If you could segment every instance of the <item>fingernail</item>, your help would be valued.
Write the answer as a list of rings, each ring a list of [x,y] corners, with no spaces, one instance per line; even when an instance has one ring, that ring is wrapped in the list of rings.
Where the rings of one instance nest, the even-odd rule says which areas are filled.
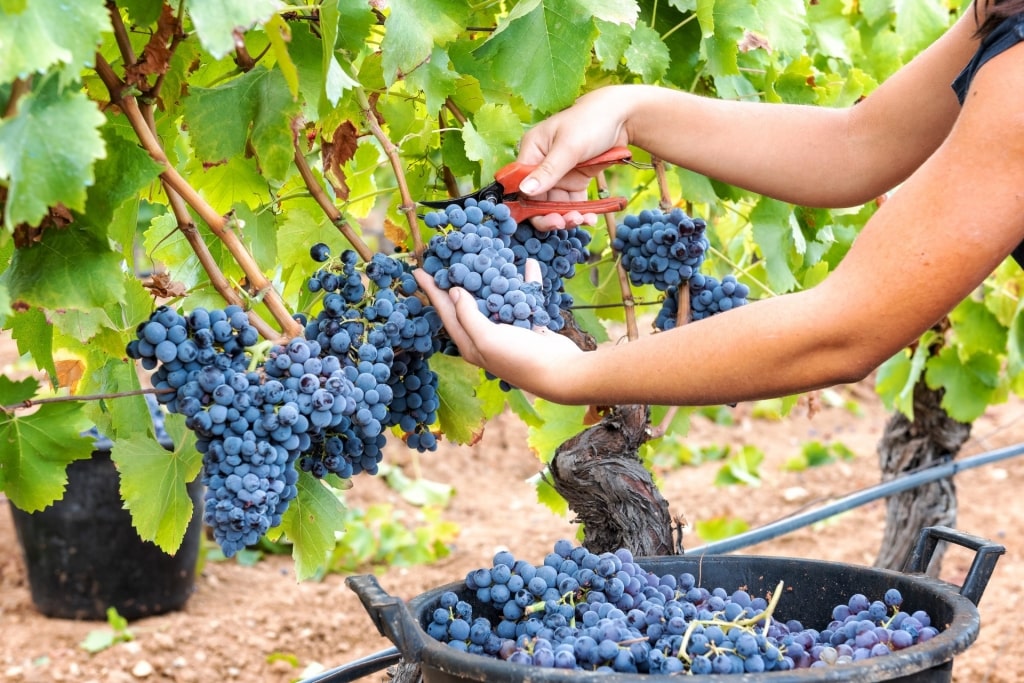
[[[453,303],[457,303],[461,297],[461,288],[453,288],[449,290],[449,296]]]
[[[520,191],[526,194],[530,194],[536,191],[540,184],[538,180],[532,177],[528,177],[520,183]]]

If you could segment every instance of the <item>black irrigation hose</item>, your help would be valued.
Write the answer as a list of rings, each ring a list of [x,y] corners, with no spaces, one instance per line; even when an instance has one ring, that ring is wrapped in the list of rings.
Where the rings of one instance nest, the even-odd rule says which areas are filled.
[[[825,506],[787,517],[726,539],[685,550],[684,555],[723,554],[773,539],[824,519],[885,497],[953,476],[964,471],[1024,454],[1024,442],[959,460],[952,460],[888,480],[845,496]]]
[[[952,460],[901,476],[847,495],[823,507],[790,516],[724,540],[703,545],[686,551],[684,555],[689,556],[703,554],[723,554],[775,538],[835,515],[888,496],[956,475],[964,471],[1024,454],[1024,443],[991,451],[957,461]],[[377,672],[399,661],[401,654],[394,646],[324,672],[311,678],[305,679],[301,683],[350,683],[363,676]]]
[[[400,661],[401,655],[396,647],[390,647],[344,665],[339,666],[312,677],[303,680],[302,683],[350,683],[364,676],[379,672],[387,667]]]

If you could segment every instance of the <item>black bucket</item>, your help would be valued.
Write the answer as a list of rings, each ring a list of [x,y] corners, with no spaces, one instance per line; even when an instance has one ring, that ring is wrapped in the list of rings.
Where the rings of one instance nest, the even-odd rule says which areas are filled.
[[[118,472],[111,458],[109,439],[100,436],[95,439],[92,457],[71,462],[67,469],[68,482],[63,498],[43,510],[29,513],[10,505],[16,532],[24,554],[32,601],[41,614],[51,617],[84,620],[107,620],[107,607],[114,607],[122,617],[132,620],[180,609],[194,591],[194,580],[202,533],[203,488],[198,478],[187,486],[195,509],[178,552],[171,556],[153,543],[141,539],[120,496]],[[160,444],[170,451],[173,446],[154,418]]]
[[[728,680],[771,683],[806,683],[813,681],[944,683],[951,681],[953,658],[974,643],[981,625],[977,605],[1004,547],[946,527],[930,527],[922,530],[916,547],[902,572],[825,561],[761,556],[677,556],[642,558],[637,563],[657,574],[690,572],[703,586],[744,587],[753,595],[767,595],[783,580],[785,588],[774,615],[781,620],[797,619],[808,626],[823,626],[830,622],[833,607],[853,594],[882,595],[888,587],[899,589],[907,606],[926,611],[942,631],[932,639],[884,657],[876,657],[834,667],[733,675]],[[651,677],[638,674],[596,673],[534,667],[458,651],[430,637],[425,630],[443,593],[451,590],[478,609],[474,594],[461,581],[445,585],[413,598],[408,604],[384,592],[373,575],[352,576],[345,582],[356,592],[381,634],[392,641],[407,662],[419,665],[425,683],[447,683],[457,681],[485,681],[491,683],[577,683],[581,682],[634,683]],[[952,542],[976,551],[975,559],[961,588],[923,574],[940,540]],[[718,680],[722,675],[696,675],[686,680]],[[345,681],[341,677],[317,680]]]

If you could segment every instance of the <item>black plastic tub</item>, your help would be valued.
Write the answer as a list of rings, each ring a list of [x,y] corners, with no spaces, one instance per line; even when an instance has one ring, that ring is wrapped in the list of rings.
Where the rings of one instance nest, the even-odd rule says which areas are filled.
[[[765,595],[784,581],[783,594],[774,614],[779,620],[796,619],[808,626],[823,628],[831,619],[832,608],[853,594],[881,595],[892,586],[902,591],[905,606],[925,610],[942,630],[935,638],[893,654],[834,667],[727,676],[728,680],[771,683],[806,683],[812,681],[899,681],[903,683],[945,683],[951,681],[953,660],[976,640],[981,623],[976,606],[1005,547],[946,527],[925,528],[903,572],[824,561],[764,556],[675,556],[638,559],[643,567],[660,574],[690,572],[705,586],[744,587],[752,594]],[[537,668],[457,651],[431,638],[424,629],[444,592],[453,590],[477,608],[475,598],[461,581],[441,586],[413,598],[407,603],[384,592],[372,575],[352,576],[346,582],[356,592],[381,634],[393,642],[406,662],[418,664],[425,683],[446,683],[458,681],[485,681],[493,683],[572,683],[596,681],[621,683],[651,679],[649,675],[596,673]],[[940,540],[948,541],[976,551],[974,561],[962,586],[956,586],[923,574]],[[340,669],[336,677],[319,677],[315,680],[339,683],[347,680]],[[721,680],[722,675],[696,675],[686,680]]]

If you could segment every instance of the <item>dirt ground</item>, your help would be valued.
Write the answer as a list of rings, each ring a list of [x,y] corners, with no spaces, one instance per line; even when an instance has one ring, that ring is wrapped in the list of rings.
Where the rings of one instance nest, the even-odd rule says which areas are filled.
[[[7,503],[0,498],[0,680],[16,682],[222,681],[287,682],[298,680],[389,647],[340,575],[330,574],[322,581],[297,583],[290,557],[272,556],[250,568],[232,561],[206,564],[185,607],[179,611],[130,623],[134,639],[90,656],[78,644],[103,623],[43,618],[33,606]],[[735,408],[736,425],[725,428],[699,418],[687,438],[689,445],[755,445],[765,453],[762,486],[717,488],[712,484],[718,463],[661,472],[661,489],[675,513],[691,522],[728,514],[758,526],[805,507],[878,482],[876,444],[887,416],[867,384],[836,389],[860,407],[860,416],[842,407],[825,408],[810,418],[802,409],[781,422],[751,418],[747,404]],[[481,442],[469,448],[443,444],[438,452],[422,458],[423,477],[452,484],[457,491],[443,516],[462,528],[449,557],[430,566],[391,569],[379,575],[381,586],[393,595],[408,599],[489,563],[496,549],[509,548],[519,557],[539,562],[557,539],[573,535],[575,526],[538,503],[529,478],[539,470],[538,460],[526,445],[527,428],[513,417],[505,416],[489,425]],[[957,477],[961,529],[1008,546],[980,603],[981,632],[977,641],[955,660],[953,680],[963,683],[1024,681],[1024,626],[1019,611],[1024,591],[1024,565],[1019,554],[1024,544],[1024,500],[1012,492],[1024,486],[1024,459],[1017,458],[960,473]],[[859,565],[871,565],[877,552],[884,524],[884,503],[877,502],[740,552],[747,554],[829,559]],[[975,423],[972,436],[960,455],[964,457],[1024,441],[1024,402],[1016,400],[994,408]],[[800,472],[786,472],[781,465],[809,440],[846,444],[857,458]],[[404,504],[383,482],[363,475],[347,495],[347,504],[358,507],[381,501]],[[973,556],[954,548],[946,555],[942,578],[959,585]],[[385,456],[394,464],[408,464],[409,455],[395,448]],[[684,539],[691,549],[704,542],[691,530]],[[383,680],[382,672],[360,680]]]

